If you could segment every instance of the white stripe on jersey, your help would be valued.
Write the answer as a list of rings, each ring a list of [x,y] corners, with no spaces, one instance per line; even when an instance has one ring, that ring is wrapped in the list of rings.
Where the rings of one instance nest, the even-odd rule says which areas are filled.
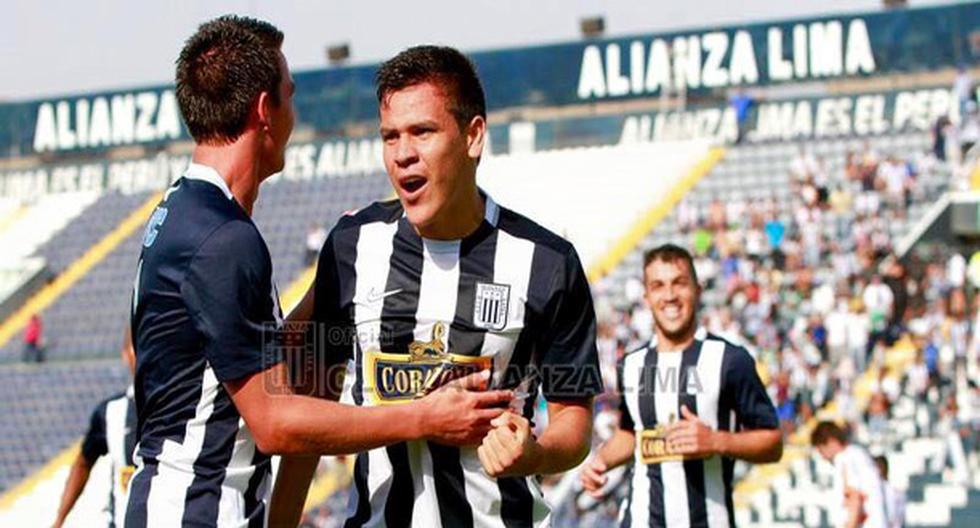
[[[530,277],[535,243],[525,239],[517,238],[502,230],[498,230],[494,260],[494,283],[511,285],[510,295],[518,302],[512,302],[507,318],[506,326],[499,332],[490,331],[486,332],[480,356],[494,356],[494,386],[498,386],[508,366],[516,344],[517,338],[524,326],[524,302],[527,296],[528,282]]]
[[[722,341],[707,339],[702,344],[697,366],[702,390],[696,397],[699,419],[712,429],[718,430],[718,407],[722,374],[721,369],[726,345]],[[728,526],[729,522],[722,471],[722,460],[720,456],[714,456],[703,461],[705,489],[706,511],[709,526]]]
[[[365,350],[370,349],[380,349],[381,319],[383,300],[376,298],[382,296],[389,272],[394,236],[397,229],[397,223],[376,222],[361,226],[357,243],[357,258],[354,264],[356,279],[354,298],[354,321],[357,331],[357,336]],[[363,379],[367,379],[366,364],[362,373]]]
[[[432,335],[435,322],[450,322],[454,319],[457,301],[459,274],[459,241],[439,241],[422,239],[423,256],[414,334],[416,340],[426,342],[438,337],[447,351],[449,331],[440,336]],[[436,491],[432,456],[425,440],[407,442],[407,449],[415,494],[412,517],[412,526],[438,526],[442,524]]]
[[[355,266],[354,318],[357,338],[364,349],[380,349],[382,301],[368,302],[382,295],[389,272],[390,260],[397,223],[376,222],[364,225],[359,228]],[[385,449],[375,449],[368,452],[368,471],[367,488],[372,515],[366,525],[374,526],[384,523],[384,509],[392,479],[392,466]],[[360,498],[355,486],[348,506],[348,518],[354,515]],[[358,390],[353,384],[345,384],[349,391],[347,398],[351,402],[355,401],[353,391]],[[362,361],[361,380],[367,380],[367,363]],[[363,405],[370,406],[374,403],[370,397],[363,397]],[[362,394],[371,393],[362,389]],[[356,357],[356,349],[351,356]]]
[[[511,285],[510,295],[519,302],[512,303],[514,313],[508,313],[506,327],[500,332],[486,331],[480,355],[494,357],[494,371],[493,386],[498,386],[501,382],[513,353],[517,339],[524,326],[523,301],[526,297],[534,249],[533,242],[515,237],[498,229],[494,259],[494,283]],[[498,511],[502,500],[497,482],[486,477],[475,448],[462,448],[459,454],[465,482],[464,491],[468,501],[472,506],[474,526],[500,528],[505,527],[502,518],[498,515],[487,513]],[[528,485],[533,494],[535,489],[528,478]],[[488,206],[493,202],[488,199]]]
[[[680,420],[678,391],[684,389],[676,385],[677,380],[676,376],[682,365],[683,351],[658,353],[657,369],[651,378],[655,391],[654,396],[655,410],[658,423],[669,424],[672,416],[674,421]],[[665,461],[660,464],[663,487],[664,517],[667,526],[685,526],[690,525],[688,499],[688,487],[683,461]],[[658,382],[665,375],[674,379],[665,383]]]
[[[241,491],[247,489],[249,480],[254,472],[254,466],[250,465],[255,452],[255,444],[250,430],[246,425],[244,419],[240,418],[232,456],[227,466],[225,477],[222,483],[217,522],[218,526],[229,526],[245,518],[243,495]]]
[[[125,396],[109,401],[106,406],[106,429],[105,433],[108,453],[110,459],[111,485],[111,500],[115,511],[106,512],[113,517],[115,525],[120,527],[124,525],[127,503],[127,494],[120,481],[120,471],[127,466],[125,445],[127,432],[126,422],[129,405],[129,397]]]
[[[158,458],[157,474],[151,479],[147,503],[146,528],[181,526],[184,512],[186,491],[194,480],[193,465],[203,447],[207,422],[214,409],[214,403],[220,385],[210,365],[206,363],[201,382],[201,395],[195,410],[195,414],[185,425],[184,442],[180,443],[170,440],[165,440]]]
[[[621,522],[626,514],[625,505],[629,504],[629,512],[632,522],[632,526],[641,527],[649,526],[650,481],[647,474],[646,467],[642,462],[640,449],[636,449],[634,453],[634,468],[632,478],[632,497],[625,503],[620,515]],[[634,431],[638,434],[643,429],[643,425],[639,408],[640,381],[647,355],[653,352],[649,349],[644,349],[624,357],[623,377],[624,397],[630,413],[634,418]]]

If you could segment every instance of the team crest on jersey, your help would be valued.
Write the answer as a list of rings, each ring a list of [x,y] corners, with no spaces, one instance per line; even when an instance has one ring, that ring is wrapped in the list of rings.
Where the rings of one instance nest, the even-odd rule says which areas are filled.
[[[475,327],[496,331],[503,330],[507,323],[509,300],[510,286],[505,284],[483,283],[477,282],[476,287],[476,292],[474,304],[474,314],[473,319]]]
[[[365,351],[368,390],[374,395],[375,404],[405,403],[420,397],[456,379],[492,367],[492,356],[475,357],[452,354],[447,349],[445,340],[447,328],[445,323],[437,322],[433,327],[431,339],[427,341],[417,340],[409,344],[406,353],[386,353],[374,350]]]

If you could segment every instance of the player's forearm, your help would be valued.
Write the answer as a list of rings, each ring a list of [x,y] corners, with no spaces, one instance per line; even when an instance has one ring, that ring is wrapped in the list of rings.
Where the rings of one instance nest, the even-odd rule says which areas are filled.
[[[602,445],[597,454],[598,458],[610,469],[623,465],[633,458],[635,447],[635,432],[622,429],[617,429],[613,436]]]
[[[288,396],[277,402],[272,417],[263,423],[264,431],[256,440],[262,452],[286,455],[322,455],[345,454],[368,450],[422,437],[422,419],[419,406],[415,403],[400,405],[369,407],[360,407],[304,396]]]
[[[317,454],[309,456],[283,456],[280,461],[273,492],[269,507],[269,525],[273,527],[293,527],[299,524],[310,484],[320,458]]]
[[[72,465],[66,483],[61,500],[54,526],[58,527],[62,525],[73,507],[84,488],[90,475],[91,465],[80,453]]]
[[[592,421],[591,402],[587,407],[567,406],[553,415],[549,415],[549,424],[537,442],[538,448],[534,470],[531,474],[552,474],[566,471],[580,464],[587,456],[591,447]]]
[[[754,430],[738,432],[717,431],[717,452],[722,455],[747,461],[753,463],[770,463],[778,461],[781,457],[783,444],[781,432],[777,430]]]

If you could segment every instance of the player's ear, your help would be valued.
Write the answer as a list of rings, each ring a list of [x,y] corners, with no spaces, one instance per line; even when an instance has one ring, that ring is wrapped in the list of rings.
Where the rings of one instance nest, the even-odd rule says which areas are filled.
[[[469,157],[478,160],[482,155],[484,146],[486,139],[487,128],[486,119],[482,116],[477,115],[471,119],[465,130]]]
[[[256,99],[255,108],[255,112],[257,123],[257,130],[264,132],[269,132],[272,122],[272,101],[271,94],[267,91],[262,91]]]

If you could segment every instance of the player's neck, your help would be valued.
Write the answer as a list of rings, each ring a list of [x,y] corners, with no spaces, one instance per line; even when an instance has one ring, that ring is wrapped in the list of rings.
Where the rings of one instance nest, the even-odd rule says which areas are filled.
[[[659,328],[655,328],[657,340],[656,347],[658,352],[663,352],[667,353],[674,352],[681,352],[685,350],[694,342],[696,334],[697,325],[692,325],[689,331],[684,332],[682,335],[677,335],[669,336],[662,332]]]
[[[192,158],[193,162],[213,168],[222,177],[238,204],[251,216],[254,204],[258,195],[258,187],[263,178],[259,172],[259,163],[246,144],[240,139],[230,144],[213,145],[209,144],[198,144],[195,148]]]
[[[434,240],[455,240],[462,239],[475,232],[482,222],[485,215],[485,202],[474,182],[472,188],[461,192],[463,199],[450,199],[446,204],[444,210],[440,212],[434,222],[426,226],[416,226],[416,230],[421,237]]]

